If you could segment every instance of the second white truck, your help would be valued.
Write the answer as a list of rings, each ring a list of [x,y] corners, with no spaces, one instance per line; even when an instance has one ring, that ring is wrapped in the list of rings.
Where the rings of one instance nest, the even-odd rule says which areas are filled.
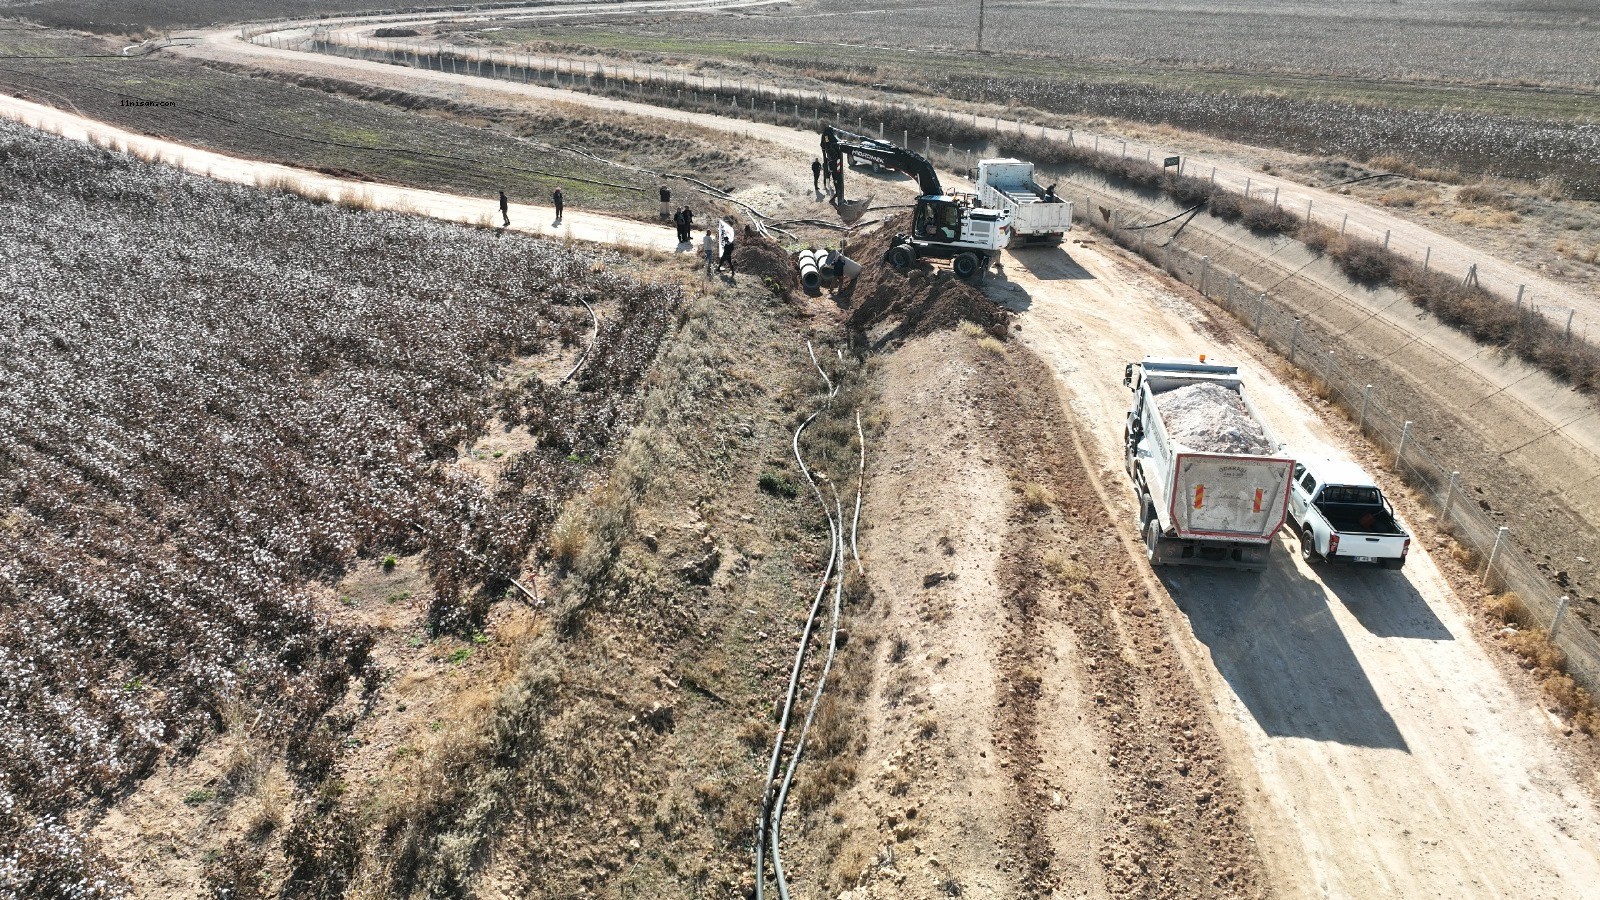
[[[1072,226],[1073,204],[1056,195],[1052,186],[1042,188],[1034,179],[1034,163],[1011,159],[981,159],[978,166],[977,193],[982,206],[1009,211],[1011,218],[1010,225],[1019,243],[1060,243]]]
[[[1179,563],[1264,571],[1272,543],[1285,519],[1294,464],[1245,395],[1237,366],[1207,364],[1202,360],[1151,358],[1126,366],[1124,383],[1135,392],[1125,431],[1127,469],[1138,493],[1141,528],[1152,565]]]
[[[1329,562],[1374,564],[1389,569],[1401,569],[1409,552],[1410,537],[1396,521],[1392,507],[1369,475],[1354,463],[1321,460],[1303,460],[1295,465],[1295,482],[1289,499],[1289,518],[1299,541],[1302,556],[1308,563]]]

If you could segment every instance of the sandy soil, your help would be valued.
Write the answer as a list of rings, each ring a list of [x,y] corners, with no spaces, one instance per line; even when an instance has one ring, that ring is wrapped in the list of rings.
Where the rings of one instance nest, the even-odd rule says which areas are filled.
[[[1247,800],[1276,892],[1287,897],[1424,897],[1581,896],[1600,880],[1600,815],[1561,745],[1561,731],[1524,690],[1508,680],[1475,639],[1462,604],[1425,552],[1414,548],[1405,572],[1308,569],[1286,539],[1265,576],[1170,568],[1160,576],[1172,638],[1211,694],[1217,725],[1234,758],[1255,782]],[[1121,470],[1121,426],[1129,398],[1119,379],[1123,363],[1147,354],[1211,356],[1244,364],[1256,404],[1294,451],[1348,459],[1350,452],[1317,414],[1270,374],[1263,355],[1232,329],[1165,289],[1127,259],[1091,245],[1070,245],[1064,251],[1025,251],[996,293],[1021,306],[1022,341],[1050,364],[1071,402],[1125,534],[1135,519],[1131,488]]]
[[[884,433],[868,489],[867,569],[883,620],[873,625],[881,644],[862,730],[866,740],[861,782],[834,810],[877,843],[876,859],[846,898],[975,897],[1255,897],[1265,893],[1262,863],[1242,814],[1243,797],[1205,712],[1208,700],[1173,654],[1156,605],[1166,602],[1148,589],[1081,468],[1060,396],[1045,367],[1021,346],[996,350],[959,331],[913,340],[884,361]]]

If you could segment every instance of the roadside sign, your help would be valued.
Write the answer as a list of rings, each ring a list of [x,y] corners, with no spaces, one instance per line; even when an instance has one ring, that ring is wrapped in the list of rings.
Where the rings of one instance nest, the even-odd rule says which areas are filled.
[[[1181,156],[1171,156],[1165,158],[1163,164],[1163,168],[1178,167],[1181,163]]]

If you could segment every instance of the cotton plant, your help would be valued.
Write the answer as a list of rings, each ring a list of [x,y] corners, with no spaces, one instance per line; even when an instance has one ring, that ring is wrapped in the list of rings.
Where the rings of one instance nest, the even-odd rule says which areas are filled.
[[[472,628],[555,520],[563,499],[587,479],[627,426],[633,397],[672,322],[680,291],[627,276],[615,257],[397,215],[351,211],[239,186],[223,185],[0,123],[0,206],[25,212],[0,218],[0,499],[0,889],[83,897],[114,896],[119,888],[65,817],[218,733],[228,709],[242,703],[260,710],[263,735],[287,747],[359,678],[370,677],[372,634],[336,621],[317,604],[318,587],[363,559],[420,551],[436,588],[429,612],[434,628]],[[591,333],[583,301],[615,307],[576,377],[566,385],[537,380],[496,393],[506,365],[520,355],[559,349],[574,357]],[[455,465],[457,453],[487,430],[491,416],[515,409],[515,426],[536,419],[536,448],[504,462],[491,484]]]

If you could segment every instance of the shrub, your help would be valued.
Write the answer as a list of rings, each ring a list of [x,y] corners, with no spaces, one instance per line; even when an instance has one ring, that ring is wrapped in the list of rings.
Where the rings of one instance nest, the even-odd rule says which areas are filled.
[[[1389,281],[1395,270],[1395,257],[1385,248],[1374,242],[1356,238],[1346,238],[1331,248],[1331,253],[1342,271],[1353,280],[1366,285],[1376,285]]]

